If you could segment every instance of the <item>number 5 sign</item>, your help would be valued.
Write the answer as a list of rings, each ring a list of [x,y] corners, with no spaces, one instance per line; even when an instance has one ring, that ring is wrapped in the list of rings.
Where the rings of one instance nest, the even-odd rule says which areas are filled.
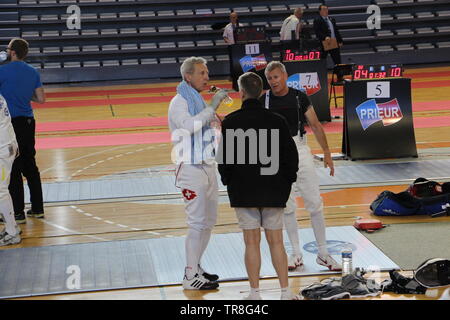
[[[389,81],[375,82],[369,81],[371,82],[367,82],[367,98],[390,98],[390,83]]]

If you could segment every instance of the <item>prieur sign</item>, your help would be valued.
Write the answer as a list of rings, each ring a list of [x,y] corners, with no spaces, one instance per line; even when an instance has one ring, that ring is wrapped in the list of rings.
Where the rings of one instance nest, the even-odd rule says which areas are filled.
[[[365,130],[378,121],[382,121],[383,126],[388,126],[396,123],[400,121],[403,117],[401,109],[396,98],[388,102],[384,103],[377,104],[375,99],[371,99],[359,105],[356,109],[357,114],[363,128]]]

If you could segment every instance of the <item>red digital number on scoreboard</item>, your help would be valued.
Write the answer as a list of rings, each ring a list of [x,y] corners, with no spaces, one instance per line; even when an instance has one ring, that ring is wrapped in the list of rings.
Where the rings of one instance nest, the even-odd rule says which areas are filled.
[[[390,70],[390,77],[400,77],[402,73],[402,71],[401,67],[395,67]]]
[[[295,53],[290,50],[285,50],[284,54],[284,58],[283,61],[302,61],[319,60],[321,56],[321,55],[320,51],[312,51],[302,54]]]
[[[357,65],[353,70],[353,80],[375,79],[392,78],[402,77],[402,67],[397,65],[387,65],[389,66],[381,65],[368,66],[364,65]]]

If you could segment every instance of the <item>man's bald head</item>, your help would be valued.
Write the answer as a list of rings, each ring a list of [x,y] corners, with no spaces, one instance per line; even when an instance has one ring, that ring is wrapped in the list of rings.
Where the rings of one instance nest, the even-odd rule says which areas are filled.
[[[302,17],[303,13],[303,9],[301,8],[296,8],[294,11],[294,15],[298,18],[300,19]]]

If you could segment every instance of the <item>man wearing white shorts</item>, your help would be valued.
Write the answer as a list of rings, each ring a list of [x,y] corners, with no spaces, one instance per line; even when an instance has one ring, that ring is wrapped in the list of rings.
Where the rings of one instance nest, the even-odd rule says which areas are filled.
[[[183,281],[183,288],[191,290],[209,290],[218,288],[218,276],[204,271],[199,264],[210,238],[212,229],[216,222],[217,217],[218,191],[214,150],[214,135],[210,123],[216,120],[215,111],[227,94],[224,90],[219,90],[214,96],[210,105],[206,104],[200,93],[207,88],[209,77],[205,59],[198,57],[192,57],[185,60],[181,66],[180,70],[183,80],[177,87],[177,95],[171,100],[168,112],[168,119],[174,145],[173,160],[177,164],[176,171],[176,186],[181,189],[185,204],[185,210],[187,217],[188,232],[185,243],[186,263],[185,273]]]
[[[18,153],[18,147],[8,108],[5,99],[0,94],[0,213],[3,217],[3,221],[5,221],[5,226],[4,230],[0,232],[0,246],[16,244],[21,242],[20,231],[16,223],[12,201],[8,188],[10,179],[10,175],[13,163]]]
[[[265,109],[258,99],[262,91],[262,79],[255,73],[247,72],[238,78],[239,90],[243,103],[240,109],[226,116],[222,124],[222,137],[218,155],[219,171],[223,184],[227,186],[228,195],[230,200],[230,206],[234,208],[243,234],[245,245],[245,264],[250,284],[250,294],[246,299],[257,300],[261,299],[259,288],[259,279],[261,263],[260,243],[261,237],[261,227],[263,227],[269,247],[273,265],[279,280],[282,300],[290,300],[296,298],[289,289],[287,259],[283,241],[283,211],[298,169],[298,156],[285,119],[277,114]],[[263,152],[270,150],[270,158],[268,162]]]
[[[285,211],[284,220],[286,231],[294,252],[289,257],[288,268],[292,270],[303,264],[302,254],[300,248],[296,215],[296,204],[295,199],[298,192],[303,197],[305,208],[310,214],[312,226],[318,248],[317,263],[333,271],[341,271],[341,266],[328,252],[326,240],[326,231],[323,212],[323,203],[320,193],[318,176],[316,172],[311,151],[307,143],[306,136],[305,124],[309,124],[324,153],[324,166],[330,168],[330,175],[334,176],[334,165],[323,128],[308,97],[304,92],[288,87],[287,82],[288,75],[284,66],[281,62],[273,61],[266,66],[265,75],[271,88],[260,100],[266,108],[285,116],[288,122],[291,133],[297,146],[299,159],[299,168],[296,181],[293,186]]]

